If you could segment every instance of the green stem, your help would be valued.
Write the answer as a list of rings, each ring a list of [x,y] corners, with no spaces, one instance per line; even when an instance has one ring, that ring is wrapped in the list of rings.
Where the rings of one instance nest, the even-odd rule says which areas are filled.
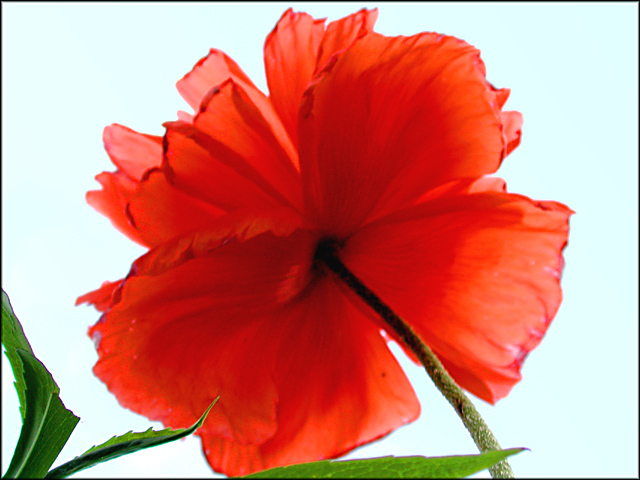
[[[483,452],[494,450],[501,450],[500,445],[470,400],[456,383],[433,352],[419,337],[408,324],[403,321],[400,317],[353,274],[338,258],[335,243],[331,242],[325,242],[319,246],[316,255],[316,259],[321,261],[341,279],[348,287],[368,304],[399,336],[420,361],[436,386],[454,408],[456,412],[469,432],[479,450]],[[513,472],[507,461],[503,460],[489,469],[493,478],[513,478]]]

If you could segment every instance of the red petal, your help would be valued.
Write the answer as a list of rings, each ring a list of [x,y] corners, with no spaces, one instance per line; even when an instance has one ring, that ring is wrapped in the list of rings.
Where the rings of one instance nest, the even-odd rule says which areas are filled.
[[[324,31],[324,20],[315,20],[309,15],[305,13],[294,13],[291,8],[284,13],[274,29],[267,37],[264,48],[264,56],[267,82],[272,103],[293,142],[297,145],[297,131],[298,109],[302,95],[315,70],[317,53]]]
[[[373,28],[378,16],[378,9],[371,10],[361,9],[360,11],[333,22],[328,25],[318,51],[318,57],[316,67],[316,71],[321,70],[333,55],[351,46],[355,41],[372,32]]]
[[[556,202],[536,202],[522,196],[503,193],[501,183],[484,179],[474,183],[464,182],[435,198],[369,225],[351,238],[344,253],[344,261],[353,272],[408,322],[439,356],[460,385],[481,398],[492,403],[505,396],[520,378],[520,367],[527,354],[539,344],[559,306],[562,296],[559,282],[563,263],[561,252],[567,242],[569,209]]]
[[[210,89],[220,84],[229,78],[233,78],[237,82],[250,89],[258,90],[253,83],[233,60],[221,51],[216,49],[211,49],[208,55],[199,60],[192,70],[176,83],[176,87],[180,94],[189,104],[195,112],[198,112],[201,101]]]
[[[134,182],[120,172],[104,172],[95,178],[104,186],[103,190],[87,192],[87,202],[98,211],[110,218],[113,224],[128,237],[142,245],[151,247],[179,235],[205,227],[214,219],[225,213],[219,208],[191,197],[170,185],[161,171],[157,167],[146,171],[141,182]]]
[[[103,186],[103,190],[95,190],[87,192],[86,197],[87,203],[100,213],[108,217],[114,226],[132,240],[144,246],[147,246],[139,233],[132,225],[129,217],[126,212],[126,206],[136,190],[138,183],[132,180],[120,172],[103,172],[95,177],[98,182]]]
[[[271,185],[268,189],[277,191],[276,197],[284,196],[289,204],[301,207],[301,198],[299,174],[292,161],[275,136],[272,129],[259,110],[241,86],[230,79],[210,91],[202,102],[200,111],[193,121],[195,127],[220,142],[243,158],[242,166],[234,165],[235,170],[243,173],[247,178],[258,178],[266,180]]]
[[[502,109],[510,95],[511,90],[507,88],[497,89],[491,85],[490,86],[495,96],[495,100],[499,109]],[[484,70],[484,66],[483,65],[483,74],[487,74]]]
[[[77,298],[75,306],[85,303],[92,305],[99,311],[103,312],[108,308],[112,301],[112,297],[116,288],[120,286],[123,280],[123,279],[114,282],[104,281],[100,288],[91,292],[85,294]]]
[[[220,398],[199,434],[203,439],[203,448],[213,468],[231,476],[285,464],[336,457],[366,442],[371,441],[416,418],[420,408],[409,383],[376,327],[345,299],[341,290],[329,277],[316,277],[311,269],[316,236],[277,218],[270,223],[260,219],[249,230],[238,223],[230,228],[221,224],[230,216],[218,219],[220,229],[174,240],[156,248],[136,261],[122,288],[117,291],[111,307],[89,332],[97,344],[99,360],[93,370],[125,407],[173,427],[189,426],[218,394]]]
[[[197,113],[202,101],[210,90],[230,78],[244,89],[273,130],[274,134],[296,166],[298,165],[297,154],[278,116],[269,100],[251,81],[235,62],[221,51],[211,48],[209,55],[201,59],[190,72],[175,84],[179,92]]]
[[[494,89],[486,81],[478,50],[458,39],[430,33],[407,37],[390,38],[371,33],[358,40],[348,49],[328,63],[305,93],[300,113],[300,145],[303,188],[309,210],[314,211],[322,226],[339,235],[347,235],[367,220],[396,210],[436,186],[458,178],[477,177],[493,172],[498,168],[505,149],[498,99]]]
[[[226,210],[232,210],[241,206],[272,205],[276,204],[302,207],[299,176],[296,166],[297,156],[292,159],[277,137],[275,128],[264,115],[265,110],[260,108],[241,84],[230,78],[217,87],[211,89],[202,100],[198,113],[191,122],[166,122],[164,169],[174,185],[189,194]]]
[[[419,414],[419,405],[410,384],[375,326],[344,298],[341,286],[326,278],[313,284],[313,290],[277,313],[272,324],[271,338],[278,338],[280,346],[274,369],[274,380],[278,393],[277,419],[278,427],[274,436],[260,446],[244,445],[222,438],[201,433],[204,451],[214,469],[229,475],[241,475],[265,468],[338,457],[358,446],[374,440],[415,419]]]
[[[516,111],[507,111],[501,113],[501,120],[503,125],[505,138],[505,156],[512,152],[520,143],[523,121],[523,117],[521,113]]]
[[[107,152],[113,163],[124,173],[133,180],[139,181],[146,170],[159,166],[162,161],[162,137],[150,135],[142,134],[118,124],[113,124],[104,128],[103,137],[103,141]]]
[[[285,197],[263,177],[242,157],[218,140],[214,139],[190,124],[178,121],[165,123],[166,130],[165,139],[165,162],[163,169],[171,184],[191,196],[204,201],[226,211],[231,211],[241,207],[252,206],[280,206],[289,204]]]
[[[184,427],[193,423],[216,396],[221,394],[221,399],[211,413],[204,427],[210,432],[243,443],[264,441],[274,434],[277,395],[272,378],[276,342],[264,317],[304,287],[305,272],[300,266],[308,265],[311,255],[308,234],[300,233],[284,239],[268,234],[255,236],[244,243],[239,235],[234,242],[228,236],[240,233],[234,229],[221,230],[177,240],[151,251],[136,262],[110,309],[89,332],[97,345],[99,360],[93,370],[125,407],[173,427]]]
[[[180,109],[177,113],[178,120],[188,123],[192,123],[193,119],[193,115],[190,114],[181,110]]]
[[[165,138],[165,159],[164,170],[171,184],[189,195],[204,201],[226,211],[230,211],[242,206],[251,205],[273,204],[274,200],[258,186],[227,165],[242,164],[244,160],[234,152],[189,124],[182,122],[167,122]],[[229,157],[229,162],[220,161]]]
[[[153,247],[174,237],[184,235],[192,231],[206,228],[212,220],[224,214],[223,210],[188,195],[170,185],[161,170],[154,169],[147,172],[144,179],[139,185],[136,192],[132,196],[127,206],[127,210],[131,225],[136,229],[146,245]]]
[[[357,39],[372,31],[377,15],[377,10],[367,11],[365,9],[329,24],[326,33],[324,27],[325,19],[316,20],[308,14],[295,12],[290,8],[283,15],[272,32],[267,37],[264,50],[266,74],[271,100],[293,142],[297,144],[298,111],[302,95],[312,77],[335,53],[348,47]]]
[[[521,133],[523,122],[523,118],[522,113],[515,111],[500,112],[500,117],[503,128],[503,143],[504,147],[503,154],[504,158],[519,145],[520,141]],[[504,106],[510,94],[510,88],[496,89],[491,85],[489,85],[495,97],[495,103],[496,111],[500,111]],[[484,75],[484,64],[482,66]]]

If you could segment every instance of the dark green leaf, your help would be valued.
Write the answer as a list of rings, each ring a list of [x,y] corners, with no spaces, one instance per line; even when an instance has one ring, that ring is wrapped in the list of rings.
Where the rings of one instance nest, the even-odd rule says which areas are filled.
[[[20,324],[13,311],[6,293],[2,291],[2,342],[16,379],[15,384],[19,399],[23,424],[17,446],[5,476],[9,478],[43,478],[64,446],[79,420],[72,412],[66,409],[59,397],[59,388],[46,368],[35,356]]]
[[[129,432],[120,436],[113,437],[103,444],[93,447],[80,456],[50,471],[45,477],[50,478],[63,478],[106,461],[147,448],[160,445],[180,439],[193,433],[202,426],[210,410],[217,401],[217,397],[203,415],[194,425],[187,429],[179,429],[175,430],[167,429],[160,431],[154,431],[150,429],[144,432],[137,433]]]
[[[32,348],[27,340],[21,325],[13,312],[8,296],[3,289],[2,294],[2,343],[5,348],[5,353],[9,360],[14,376],[14,385],[18,394],[19,400],[21,416],[24,422],[26,405],[25,394],[26,387],[24,379],[24,370],[16,349],[20,349],[33,354]]]
[[[276,468],[252,474],[241,478],[413,478],[458,478],[468,476],[486,469],[506,458],[526,449],[520,448],[496,451],[474,455],[435,457],[423,457],[419,456],[403,457],[396,457],[390,456],[378,458],[361,460],[337,461],[328,460]]]

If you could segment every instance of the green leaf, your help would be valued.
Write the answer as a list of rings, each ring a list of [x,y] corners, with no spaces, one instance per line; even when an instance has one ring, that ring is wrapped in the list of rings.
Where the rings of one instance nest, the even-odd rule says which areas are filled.
[[[371,459],[360,460],[338,461],[327,460],[310,463],[275,468],[252,474],[241,478],[386,478],[458,478],[468,476],[486,469],[500,461],[527,449],[521,448],[493,451],[475,455],[436,457],[423,457],[419,456],[403,457],[397,457],[389,456]]]
[[[155,431],[150,428],[146,432],[135,433],[131,431],[120,436],[115,436],[99,446],[94,446],[83,454],[47,473],[46,478],[63,478],[103,462],[144,449],[174,441],[187,436],[193,433],[202,426],[210,410],[219,398],[216,398],[203,415],[194,425],[187,429],[181,429],[173,430],[169,428],[159,431]]]
[[[59,397],[59,388],[46,368],[35,356],[20,324],[12,309],[7,295],[3,290],[2,295],[2,342],[16,379],[15,384],[20,403],[20,409],[23,423],[17,446],[10,464],[4,476],[8,478],[43,478],[64,446],[79,420],[70,410],[66,409]]]
[[[26,404],[25,394],[26,386],[24,379],[24,370],[16,349],[20,349],[33,354],[32,348],[27,340],[21,325],[13,312],[8,296],[3,289],[2,294],[2,343],[5,348],[5,353],[9,360],[14,376],[14,385],[18,394],[22,420],[24,421]]]

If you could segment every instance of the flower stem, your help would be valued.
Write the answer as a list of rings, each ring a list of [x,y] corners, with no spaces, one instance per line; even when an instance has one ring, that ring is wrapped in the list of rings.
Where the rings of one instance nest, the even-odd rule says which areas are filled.
[[[500,445],[470,400],[456,383],[433,352],[419,337],[408,324],[403,321],[398,315],[354,275],[338,258],[335,244],[328,242],[319,246],[315,259],[320,260],[342,280],[348,287],[368,304],[399,336],[420,361],[436,386],[454,408],[456,412],[469,432],[479,450],[483,452],[501,449]],[[489,469],[493,478],[513,478],[513,472],[507,461],[503,460]]]

